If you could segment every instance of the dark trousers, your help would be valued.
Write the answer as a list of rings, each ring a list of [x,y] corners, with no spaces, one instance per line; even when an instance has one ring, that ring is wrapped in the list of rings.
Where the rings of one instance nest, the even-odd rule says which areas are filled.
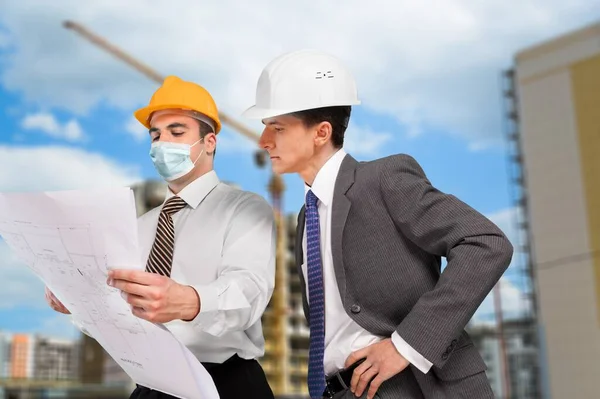
[[[273,393],[268,383],[264,372],[258,361],[243,359],[235,355],[222,364],[210,363],[202,363],[213,379],[215,385],[221,399],[237,399],[242,398],[265,399],[274,399]],[[136,389],[131,393],[130,399],[169,399],[174,398],[173,396],[138,385]]]

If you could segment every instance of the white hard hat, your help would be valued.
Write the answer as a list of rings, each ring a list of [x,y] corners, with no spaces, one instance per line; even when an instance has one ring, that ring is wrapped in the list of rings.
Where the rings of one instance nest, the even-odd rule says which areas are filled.
[[[244,111],[243,116],[254,119],[262,119],[304,110],[333,106],[347,106],[360,104],[357,95],[356,83],[351,73],[338,59],[328,54],[314,50],[300,50],[281,55],[269,63],[263,70],[258,81],[256,92],[256,104]]]

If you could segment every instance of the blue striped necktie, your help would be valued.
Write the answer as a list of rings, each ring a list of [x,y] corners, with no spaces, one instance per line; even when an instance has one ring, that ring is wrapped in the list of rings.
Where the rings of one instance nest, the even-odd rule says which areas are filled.
[[[319,217],[317,203],[318,199],[310,189],[306,196],[306,220],[307,242],[307,270],[309,293],[309,315],[310,335],[308,381],[309,391],[311,398],[321,398],[326,387],[324,368],[325,330],[325,307],[322,266],[320,244],[321,246]]]

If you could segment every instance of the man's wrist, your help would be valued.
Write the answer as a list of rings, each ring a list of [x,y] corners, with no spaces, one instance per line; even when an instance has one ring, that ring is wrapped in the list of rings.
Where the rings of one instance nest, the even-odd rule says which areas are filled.
[[[184,321],[191,321],[196,318],[199,313],[200,309],[200,298],[198,293],[193,287],[189,286],[183,286],[183,287],[187,300],[185,301],[186,305],[182,311],[182,315],[181,319]]]

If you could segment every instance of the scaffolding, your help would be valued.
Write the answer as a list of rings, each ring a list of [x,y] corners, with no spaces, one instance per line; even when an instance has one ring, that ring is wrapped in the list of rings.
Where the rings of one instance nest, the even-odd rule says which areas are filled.
[[[541,347],[538,315],[537,292],[534,255],[530,219],[530,210],[523,152],[520,131],[519,105],[516,81],[516,73],[514,69],[508,69],[502,73],[502,86],[504,117],[504,131],[507,144],[509,187],[510,199],[515,210],[513,223],[516,230],[513,260],[516,264],[512,268],[519,285],[523,290],[522,299],[522,307],[525,311],[522,320],[531,330],[532,346],[535,350],[538,361],[533,364],[533,372],[534,380],[532,389],[526,389],[531,393],[523,397],[524,387],[520,386],[518,381],[511,381],[510,376],[517,375],[523,366],[519,360],[511,359],[504,344],[501,349],[505,364],[508,368],[506,384],[509,388],[507,398],[542,398],[540,363]],[[500,319],[498,335],[501,343],[505,342],[507,338],[501,327],[507,322]]]

